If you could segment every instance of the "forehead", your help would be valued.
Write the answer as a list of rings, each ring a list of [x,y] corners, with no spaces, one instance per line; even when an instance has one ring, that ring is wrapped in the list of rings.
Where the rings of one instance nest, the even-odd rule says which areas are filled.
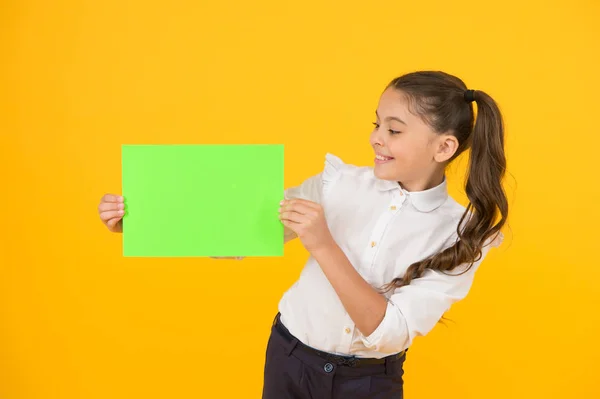
[[[409,103],[406,95],[402,92],[393,88],[387,88],[382,94],[379,100],[378,109],[379,116],[383,118],[389,116],[394,116],[398,117],[405,116],[410,113],[409,106],[408,108]]]
[[[420,129],[429,127],[421,117],[413,113],[410,108],[410,103],[406,94],[399,90],[392,88],[387,88],[382,94],[379,100],[377,111],[378,116],[382,120],[391,117],[395,117],[400,119],[406,123],[410,127],[418,128]]]

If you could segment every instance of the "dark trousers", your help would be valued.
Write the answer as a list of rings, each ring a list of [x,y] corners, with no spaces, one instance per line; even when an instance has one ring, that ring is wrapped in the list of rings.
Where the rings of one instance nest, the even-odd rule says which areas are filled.
[[[363,398],[378,399],[403,399],[403,366],[405,355],[385,359],[383,364],[356,365],[349,361],[340,362],[324,352],[319,352],[307,347],[290,334],[277,317],[276,321],[273,326],[267,348],[264,376],[263,399],[359,399]]]

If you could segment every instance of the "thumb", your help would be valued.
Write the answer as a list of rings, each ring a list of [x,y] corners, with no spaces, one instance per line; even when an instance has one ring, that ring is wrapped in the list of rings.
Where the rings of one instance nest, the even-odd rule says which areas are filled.
[[[113,229],[114,229],[117,224],[123,219],[119,218],[113,218],[109,220],[108,220],[106,224],[108,228]]]

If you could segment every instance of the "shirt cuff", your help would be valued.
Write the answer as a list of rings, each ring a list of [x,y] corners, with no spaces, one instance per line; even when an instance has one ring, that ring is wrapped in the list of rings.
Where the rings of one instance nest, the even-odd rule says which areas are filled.
[[[392,354],[400,352],[408,347],[408,329],[404,318],[399,308],[393,302],[388,300],[384,318],[374,331],[368,336],[361,335],[361,339],[363,343],[367,348],[380,352],[388,354]]]

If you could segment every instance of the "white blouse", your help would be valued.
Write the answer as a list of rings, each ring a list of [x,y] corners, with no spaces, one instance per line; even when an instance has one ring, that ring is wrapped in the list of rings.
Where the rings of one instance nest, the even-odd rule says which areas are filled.
[[[285,198],[304,198],[321,204],[332,236],[361,276],[374,287],[378,288],[403,274],[412,263],[439,252],[455,243],[457,226],[465,208],[448,196],[446,181],[434,188],[419,192],[407,192],[396,182],[376,178],[372,168],[349,165],[334,155],[327,154],[324,171],[306,180],[300,185],[286,190]],[[413,280],[410,285],[399,288],[386,294],[388,303],[384,319],[371,335],[365,336],[358,331],[320,267],[311,255],[298,280],[284,295],[279,304],[282,323],[304,344],[320,350],[339,354],[378,358],[399,352],[409,347],[415,337],[427,334],[436,324],[452,304],[464,298],[470,289],[476,270],[491,247],[499,245],[503,238],[501,233],[492,243],[484,247],[482,257],[467,273],[459,275],[462,269],[456,267],[451,276],[428,270],[422,278]]]

